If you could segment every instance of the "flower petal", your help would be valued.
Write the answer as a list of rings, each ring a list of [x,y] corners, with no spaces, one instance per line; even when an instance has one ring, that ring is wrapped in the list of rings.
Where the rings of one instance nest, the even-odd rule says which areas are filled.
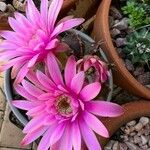
[[[27,2],[26,13],[27,18],[29,19],[32,24],[34,24],[34,25],[36,28],[39,24],[40,20],[40,16],[39,12],[36,7],[32,0],[28,0]]]
[[[57,62],[55,56],[51,53],[50,52],[47,58],[47,65],[49,72],[51,76],[51,77],[56,84],[59,85],[59,84],[62,85],[64,84],[63,81],[61,73]]]
[[[20,109],[27,110],[29,110],[37,106],[37,104],[26,100],[16,100],[12,101],[12,104],[16,107]]]
[[[80,123],[80,127],[83,139],[84,139],[86,146],[87,144],[88,150],[101,150],[101,148],[97,139],[93,131],[86,125],[85,121],[81,119],[79,123]]]
[[[41,127],[36,130],[32,132],[27,134],[24,138],[21,143],[22,146],[25,146],[31,143],[37,139],[42,135],[44,134],[44,133],[47,129],[47,127]]]
[[[37,98],[28,93],[21,85],[15,85],[14,87],[17,93],[30,101],[37,100]]]
[[[87,103],[86,104],[86,110],[87,110],[92,113],[99,116],[106,117],[116,117],[122,115],[124,112],[123,108],[117,104],[109,102],[99,100],[97,101],[91,101]]]
[[[69,57],[67,62],[66,65],[64,74],[65,78],[66,85],[69,86],[70,86],[72,80],[76,73],[76,62],[74,56],[70,56],[72,57]]]
[[[29,60],[28,65],[27,67],[30,68],[34,66],[37,61],[38,58],[40,54],[35,55],[32,59]]]
[[[74,27],[79,25],[84,22],[84,19],[82,18],[74,18],[76,19],[71,19],[63,22],[57,26],[55,27],[57,28],[59,26],[62,26],[60,30],[61,31],[59,31],[55,34],[52,36],[57,36],[57,35],[70,29]],[[61,24],[62,24],[63,25],[61,25]]]
[[[92,83],[84,87],[80,93],[81,99],[83,99],[85,101],[89,101],[96,97],[99,93],[101,89],[101,86],[99,82],[94,82],[96,83]]]
[[[44,120],[44,119],[46,116],[41,115],[39,116],[34,118],[29,121],[23,130],[23,133],[33,132],[34,131],[41,127],[42,127]]]
[[[72,125],[72,141],[74,150],[80,150],[81,148],[81,135],[78,123],[76,120]]]
[[[45,133],[42,138],[38,146],[37,150],[47,150],[50,146],[50,140],[51,136],[53,133],[57,125],[56,124],[54,125],[49,127],[49,128]]]
[[[63,0],[52,0],[49,8],[48,15],[48,19],[49,33],[52,33],[50,32],[54,29],[54,25],[58,16],[58,15],[63,4]]]
[[[77,94],[81,91],[84,81],[84,72],[82,71],[78,73],[73,77],[73,78],[71,82],[71,87],[72,91],[73,91]]]
[[[106,128],[100,120],[99,122],[99,119],[95,117],[95,116],[91,114],[86,111],[83,112],[83,117],[87,125],[98,134],[104,137],[108,138],[109,136],[108,130]]]
[[[54,83],[52,82],[54,81],[50,81],[52,80],[48,78],[45,74],[38,70],[37,70],[36,74],[37,78],[42,85],[46,88],[50,90],[54,88],[55,87],[56,87]]]
[[[29,82],[25,80],[23,80],[22,83],[23,86],[27,92],[36,97],[41,96],[39,95],[44,94],[44,92]]]
[[[66,125],[64,122],[60,124],[55,128],[55,129],[50,139],[50,145],[52,145],[56,143],[62,136],[64,132]]]

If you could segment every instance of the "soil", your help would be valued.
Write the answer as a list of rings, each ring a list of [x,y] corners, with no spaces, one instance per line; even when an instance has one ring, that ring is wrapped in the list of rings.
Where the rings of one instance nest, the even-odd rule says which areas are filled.
[[[143,65],[138,63],[134,64],[132,63],[131,58],[131,57],[124,52],[124,47],[125,47],[127,43],[127,39],[126,37],[133,32],[133,29],[130,28],[128,23],[128,19],[127,16],[124,16],[121,10],[121,7],[126,4],[125,3],[124,1],[118,1],[119,4],[117,5],[112,5],[110,9],[109,17],[110,31],[112,39],[113,42],[120,57],[121,58],[122,58],[124,64],[130,73],[143,85],[149,88],[150,86],[150,70],[147,65]]]

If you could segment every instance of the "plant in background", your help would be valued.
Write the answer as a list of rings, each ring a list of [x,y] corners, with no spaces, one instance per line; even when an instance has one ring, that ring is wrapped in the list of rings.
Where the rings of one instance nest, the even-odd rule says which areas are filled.
[[[93,56],[89,55],[80,60],[76,61],[74,56],[67,57],[67,62],[64,69],[61,59],[58,59],[55,54],[59,52],[63,52],[69,49],[69,46],[60,40],[59,34],[82,23],[85,19],[73,19],[72,16],[67,16],[56,23],[57,17],[63,3],[63,0],[51,0],[50,6],[48,0],[41,0],[40,11],[39,13],[32,0],[27,1],[26,17],[19,13],[15,13],[15,18],[9,18],[9,23],[14,31],[1,31],[0,35],[6,39],[0,46],[2,50],[0,53],[0,60],[8,60],[0,67],[0,71],[3,71],[12,67],[11,74],[12,78],[15,79],[15,84],[13,84],[15,90],[22,98],[19,100],[13,100],[13,105],[20,109],[26,110],[26,114],[30,119],[30,120],[23,130],[26,135],[21,144],[24,146],[30,144],[41,136],[41,140],[38,146],[38,150],[46,150],[50,149],[61,150],[81,150],[81,143],[82,138],[89,150],[101,150],[101,147],[95,133],[104,137],[108,137],[109,134],[106,128],[98,117],[116,117],[122,115],[123,111],[122,107],[114,103],[103,101],[98,98],[101,91],[102,85],[107,79],[109,76],[109,72],[106,64],[100,60],[97,56]],[[41,61],[43,65],[41,70],[37,69]],[[88,77],[93,78],[87,82]]]
[[[58,36],[59,34],[76,26],[82,23],[85,19],[74,19],[70,16],[64,18],[56,23],[57,17],[62,6],[64,0],[52,0],[50,6],[48,0],[41,0],[40,13],[36,8],[32,0],[28,0],[27,3],[26,13],[26,17],[19,13],[15,13],[15,18],[9,17],[9,23],[14,31],[1,31],[0,34],[2,37],[6,39],[0,46],[1,51],[0,54],[0,60],[8,60],[4,65],[0,66],[0,71],[6,70],[12,67],[12,78],[15,78],[16,83],[19,83],[26,75],[30,69],[30,68],[34,67],[36,63],[42,61],[46,58],[48,53],[51,52],[56,53],[65,51],[69,49],[67,45],[60,40]]]
[[[148,64],[147,65],[149,68],[150,69],[149,63],[150,59],[150,34],[149,30],[144,28],[144,29],[141,30],[137,32],[138,31],[133,32],[132,34],[127,36],[127,40],[128,42],[125,48],[124,47],[124,52],[128,54],[130,55],[128,56],[130,56],[133,63],[133,64],[138,63],[142,65]]]
[[[108,79],[109,73],[107,65],[102,61],[101,61],[99,57],[95,55],[96,56],[89,55],[87,55],[82,58],[84,59],[80,59],[77,63],[78,63],[78,71],[83,71],[83,69],[85,73],[86,71],[86,79],[87,83],[91,83],[96,81],[102,83],[103,83]]]
[[[150,17],[149,12],[150,14],[150,8],[149,4],[143,2],[139,3],[141,2],[137,2],[137,0],[130,0],[132,1],[127,1],[126,7],[125,5],[122,9],[124,14],[128,16],[129,19],[128,19],[130,27],[134,29],[140,28],[142,26],[150,24]]]
[[[22,85],[16,86],[16,90],[19,94],[25,98],[25,100],[17,100],[12,103],[17,107],[27,111],[27,115],[31,117],[31,121],[27,124],[23,131],[23,132],[27,134],[23,140],[21,145],[26,145],[32,142],[41,136],[43,136],[38,146],[38,150],[47,150],[51,147],[52,149],[59,150],[72,150],[72,148],[75,150],[81,150],[81,139],[83,139],[85,143],[89,150],[102,150],[94,132],[104,137],[109,137],[109,134],[106,128],[100,120],[95,116],[108,117],[115,117],[119,116],[123,113],[123,109],[118,105],[113,103],[100,100],[97,100],[96,97],[101,90],[101,82],[94,82],[90,84],[84,85],[85,76],[85,72],[81,70],[77,72],[77,64],[74,57],[72,56],[69,57],[64,70],[64,74],[62,74],[58,64],[55,57],[52,53],[49,53],[47,59],[46,64],[48,71],[49,76],[38,70],[35,73],[33,81],[22,80]]]

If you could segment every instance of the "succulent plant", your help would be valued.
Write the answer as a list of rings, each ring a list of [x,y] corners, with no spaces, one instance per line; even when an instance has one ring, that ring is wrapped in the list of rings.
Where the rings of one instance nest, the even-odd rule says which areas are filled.
[[[131,34],[127,36],[127,44],[124,48],[124,52],[128,54],[128,55],[131,59],[133,63],[133,64],[138,63],[140,63],[142,65],[148,64],[147,65],[149,68],[150,70],[149,62],[150,64],[150,33],[149,29],[144,28],[139,31],[135,31]]]
[[[130,19],[128,20],[129,22],[130,27],[136,29],[141,27],[142,26],[150,24],[150,2],[149,2],[142,0],[129,0],[128,2],[127,0],[126,6],[122,7],[123,13]]]

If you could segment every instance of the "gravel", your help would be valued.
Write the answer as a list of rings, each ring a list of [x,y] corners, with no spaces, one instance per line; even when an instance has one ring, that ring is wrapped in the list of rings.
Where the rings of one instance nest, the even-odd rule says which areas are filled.
[[[116,139],[114,140],[113,138],[115,135],[113,136],[111,140],[108,143],[104,148],[104,150],[150,150],[150,118],[146,117],[142,117],[137,120],[133,120],[129,122],[118,130],[115,134],[117,135],[117,137],[119,132],[120,136],[119,135],[118,140]]]

